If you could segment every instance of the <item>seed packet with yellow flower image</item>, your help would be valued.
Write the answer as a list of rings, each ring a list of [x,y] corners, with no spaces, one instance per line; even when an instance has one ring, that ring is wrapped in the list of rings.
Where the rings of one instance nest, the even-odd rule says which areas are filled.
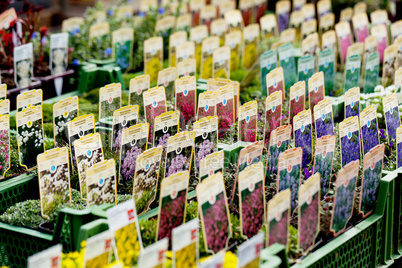
[[[250,142],[255,142],[257,137],[257,124],[258,106],[257,101],[251,101],[242,105],[239,110],[239,114],[238,121],[239,119],[238,128],[238,134],[239,132],[238,139],[239,141]]]
[[[212,20],[210,30],[212,36],[218,36],[219,38],[219,46],[223,46],[225,42],[225,35],[227,32],[228,26],[225,20],[221,18]]]
[[[213,60],[212,55],[214,50],[218,48],[219,48],[219,37],[215,36],[211,36],[211,37],[206,38],[202,41],[202,45],[201,66],[201,73],[200,77],[203,79],[207,79],[213,77],[212,72],[213,67],[212,60]]]
[[[169,240],[168,238],[164,238],[147,247],[140,251],[140,255],[138,261],[138,266],[136,267],[147,268],[163,268],[165,264],[166,260],[166,253],[168,249],[169,244]]]
[[[10,119],[8,114],[4,114],[6,115],[0,115],[0,160],[1,158],[0,165],[0,180],[4,178],[5,173],[9,170],[10,166]]]
[[[145,114],[146,121],[150,126],[149,142],[152,143],[154,124],[155,117],[158,116],[167,111],[166,99],[165,90],[163,86],[159,87],[155,87],[151,88],[143,93],[143,99]]]
[[[171,34],[169,38],[169,66],[172,67],[176,67],[176,52],[179,45],[187,41],[187,32],[183,31],[178,31],[176,32]]]
[[[140,118],[138,120],[143,121],[144,114],[144,110],[143,99],[142,93],[150,88],[150,76],[146,74],[144,75],[138,76],[130,80],[129,95],[129,105],[138,105],[139,107],[139,112]]]
[[[238,8],[241,12],[244,25],[244,26],[248,26],[250,24],[255,23],[255,20],[253,12],[254,4],[255,4],[253,0],[239,0],[239,3]]]
[[[229,31],[231,32],[236,31],[240,31],[241,34],[244,24],[241,12],[237,9],[234,10],[231,10],[224,13],[224,17],[229,27]]]
[[[383,86],[386,87],[394,83],[395,64],[398,53],[399,47],[395,44],[394,44],[387,47],[384,52],[383,62],[382,83]]]
[[[267,39],[269,38],[278,36],[278,31],[276,18],[274,14],[269,14],[262,16],[260,20],[261,30],[261,34],[263,39]]]
[[[274,195],[272,199],[268,201],[267,208],[267,233],[266,246],[270,246],[276,243],[281,244],[288,248],[289,236],[289,230],[291,211],[291,189],[286,189]]]
[[[325,98],[325,91],[324,76],[323,72],[317,72],[319,73],[315,73],[312,77],[308,79],[308,85],[309,105],[310,109],[313,111],[315,105],[317,104]]]
[[[280,91],[282,94],[282,98],[284,101],[285,97],[285,85],[283,68],[281,67],[277,67],[269,72],[266,76],[265,81],[266,79],[266,83],[267,89],[266,87],[267,94],[268,96],[277,91]]]
[[[196,27],[195,27],[190,30],[190,41],[193,41],[195,46],[194,51],[194,57],[197,61],[197,69],[199,69],[201,64],[202,45],[202,41],[206,38],[208,37],[208,29],[206,25],[200,25]]]
[[[29,108],[33,106],[41,106],[43,101],[43,93],[42,89],[35,89],[27,91],[26,91],[17,95],[16,101],[17,105],[17,112],[19,112],[27,108]]]
[[[112,256],[115,246],[113,239],[113,233],[109,229],[103,232],[91,237],[87,239],[86,244],[83,261],[83,268],[98,267],[103,267],[106,265],[111,263]]]
[[[17,112],[16,116],[17,136],[19,159],[20,165],[28,171],[33,169],[36,167],[37,163],[36,159],[37,155],[42,153],[45,151],[44,144],[43,118],[42,115],[42,105],[38,106],[32,106],[29,108],[27,108],[20,112]]]
[[[319,38],[317,32],[314,32],[306,37],[302,42],[302,55],[305,56],[316,56],[319,48]]]
[[[159,71],[158,76],[157,86],[163,86],[165,89],[167,99],[173,99],[174,97],[174,84],[176,79],[177,73],[176,67],[170,67]]]
[[[352,35],[350,26],[349,22],[343,21],[341,21],[335,25],[335,29],[337,37],[338,49],[338,50],[340,54],[341,62],[342,66],[344,64],[346,60],[347,52],[348,47],[352,44]]]
[[[225,35],[225,46],[229,46],[230,48],[230,71],[233,71],[238,69],[239,68],[240,60],[240,56],[239,58],[242,39],[242,32],[238,31],[232,31]]]
[[[295,53],[293,45],[289,43],[280,47],[279,47],[278,51],[280,66],[287,72],[284,72],[284,80],[286,84],[284,82],[283,88],[286,89],[286,95],[288,95],[290,87],[296,82],[296,77],[297,73],[296,68],[296,64]]]
[[[160,70],[162,70],[163,66],[163,41],[162,37],[153,37],[144,41],[144,73],[149,75],[150,77],[150,82],[153,83],[157,81],[157,75]]]
[[[117,205],[117,193],[116,170],[116,164],[114,158],[102,161],[93,165],[86,170],[86,176],[87,184],[86,182],[87,192],[87,207],[90,207],[94,205],[99,205],[107,203]]]
[[[154,130],[153,147],[163,146],[164,155],[166,154],[167,144],[168,138],[175,135],[179,132],[180,116],[180,111],[176,110],[177,111],[170,111],[162,114],[156,117],[155,118]]]
[[[197,120],[199,120],[205,117],[211,116],[215,116],[216,114],[216,98],[217,94],[215,92],[211,91],[205,91],[207,92],[200,93],[198,97],[198,99]]]
[[[198,262],[198,252],[199,226],[199,222],[198,218],[192,220],[177,227],[173,229],[172,234],[172,244],[173,266],[178,268],[191,267],[195,267]]]
[[[311,19],[311,20],[303,22],[301,28],[301,38],[303,39],[305,38],[311,34],[316,32],[317,30],[317,23],[316,19]]]
[[[394,40],[398,37],[402,35],[402,20],[398,20],[400,21],[393,22],[391,25],[392,40]]]
[[[326,32],[334,29],[335,21],[335,17],[334,13],[331,12],[324,15],[319,19],[319,31],[320,35],[321,35]]]
[[[138,120],[139,106],[137,105],[129,105],[121,108],[117,110],[113,113],[113,122],[111,136],[112,134],[111,141],[111,147],[116,153],[120,149],[122,134],[123,130],[127,129],[136,124],[137,124]]]
[[[339,21],[342,22],[346,22],[351,23],[353,14],[353,8],[351,7],[347,7],[349,8],[346,8],[342,10],[341,11]]]
[[[71,18],[64,19],[62,22],[61,32],[66,32],[70,33],[72,31],[80,28],[80,26],[84,24],[84,18],[82,17],[69,17]]]
[[[5,100],[7,97],[7,84],[0,84],[0,96],[0,100]],[[1,83],[1,77],[0,79],[0,83]]]
[[[275,9],[277,17],[278,23],[278,29],[280,33],[288,28],[289,21],[289,17],[291,10],[291,2],[287,0],[282,0],[277,2],[276,1]]]
[[[68,62],[68,33],[58,33],[56,34],[51,34],[50,37],[50,44],[49,63],[50,69],[52,73],[52,74],[56,75],[61,74],[66,71]],[[60,92],[56,92],[59,93],[58,95],[62,93]]]
[[[168,138],[166,153],[165,162],[165,179],[171,175],[180,171],[187,171],[191,170],[191,166],[193,162],[194,149],[195,135],[195,131],[187,131],[183,132],[180,132],[175,135]]]
[[[181,126],[183,127],[186,125],[190,124],[195,121],[196,111],[196,80],[194,76],[189,77],[183,77],[179,79],[176,79],[175,84],[175,109],[180,111]]]
[[[117,253],[119,260],[123,262],[125,266],[133,267],[137,264],[140,251],[143,247],[141,237],[136,209],[136,207],[132,199],[111,208],[106,211],[109,229],[112,233],[114,237]]]
[[[196,60],[194,59],[189,59],[181,61],[177,65],[177,78],[179,79],[183,77],[190,76],[195,76],[196,74]]]
[[[203,6],[200,12],[200,20],[199,24],[201,25],[205,25],[209,28],[207,29],[210,30],[211,23],[216,17],[217,13],[217,9],[215,6],[211,5],[205,5],[207,6]]]
[[[53,105],[53,115],[54,135],[54,139],[55,147],[60,147],[69,146],[68,123],[69,122],[78,116],[79,107],[78,102],[78,96],[74,96],[62,100],[58,102]]]
[[[303,14],[304,21],[308,21],[314,19],[315,19],[316,15],[315,9],[315,5],[312,3],[307,3],[302,6],[301,10]]]
[[[131,65],[133,56],[134,34],[134,29],[129,27],[125,27],[119,29],[112,32],[112,38],[113,58],[115,59],[116,63],[121,69],[123,72],[131,68]]]
[[[33,72],[33,43],[29,42],[29,43],[22,45],[14,47],[13,53],[14,65],[14,80],[17,87],[22,88],[28,87],[31,84],[34,73]]]
[[[199,177],[200,161],[208,155],[218,151],[218,116],[212,116],[210,117],[206,117],[194,123],[194,131],[196,132],[195,141],[195,152],[194,150],[195,169],[196,177]]]
[[[220,2],[214,6],[218,6],[219,16],[221,18],[225,18],[224,15],[225,13],[229,11],[237,9],[236,8],[236,2],[234,1],[223,1],[215,0],[216,1]],[[214,1],[214,0],[212,1],[213,3]]]
[[[54,246],[53,246],[33,255],[28,257],[27,264],[27,268],[44,267],[61,268],[62,266],[62,244],[58,244]]]
[[[212,61],[213,59],[212,72],[212,77],[215,78],[229,79],[230,77],[231,65],[231,50],[228,46],[224,46],[222,47],[216,48],[213,52]]]
[[[224,267],[226,253],[226,250],[221,250],[215,254],[205,258],[202,258],[200,263],[198,265],[199,268],[219,267]],[[235,261],[233,265],[237,265]],[[231,1],[229,2],[233,2],[235,1]]]
[[[224,172],[224,154],[223,150],[208,155],[201,160],[199,166],[199,171],[200,169],[199,175],[199,179],[201,182],[207,178],[219,172],[225,173]]]
[[[189,3],[189,9],[191,13],[192,21],[192,26],[194,27],[200,24],[200,15],[202,8],[206,5],[205,0],[190,0]]]
[[[242,67],[247,70],[250,69],[257,60],[258,56],[259,44],[260,29],[258,24],[250,24],[243,29],[243,48]]]
[[[193,41],[186,41],[178,46],[176,52],[176,64],[178,67],[178,64],[185,60],[190,59],[196,59],[195,50],[196,49],[195,45]]]

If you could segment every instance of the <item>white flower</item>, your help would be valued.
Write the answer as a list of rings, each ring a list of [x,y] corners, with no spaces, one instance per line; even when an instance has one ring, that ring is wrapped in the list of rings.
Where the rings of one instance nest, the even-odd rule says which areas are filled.
[[[25,60],[20,62],[17,65],[17,71],[19,76],[22,77],[27,77],[29,72],[30,65],[27,60],[26,62]]]

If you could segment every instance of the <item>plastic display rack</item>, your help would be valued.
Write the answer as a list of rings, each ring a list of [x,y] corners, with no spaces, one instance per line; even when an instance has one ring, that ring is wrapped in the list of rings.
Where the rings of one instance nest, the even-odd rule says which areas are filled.
[[[80,70],[78,74],[78,82],[77,89],[79,92],[81,94],[91,89],[99,87],[103,87],[105,85],[112,83],[121,83],[123,89],[125,89],[124,81],[120,67],[113,65],[104,65],[99,67],[95,64],[88,63],[90,64],[84,64]]]

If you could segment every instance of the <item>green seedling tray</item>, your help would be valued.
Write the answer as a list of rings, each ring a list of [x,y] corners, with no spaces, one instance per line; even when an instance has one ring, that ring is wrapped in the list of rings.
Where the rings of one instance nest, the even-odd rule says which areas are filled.
[[[112,83],[121,83],[123,89],[125,89],[125,86],[121,70],[118,66],[112,65],[106,65],[99,67],[94,64],[89,64],[83,66],[79,72],[78,78],[79,82],[77,88],[78,92],[81,94],[91,89],[104,86],[104,85]]]

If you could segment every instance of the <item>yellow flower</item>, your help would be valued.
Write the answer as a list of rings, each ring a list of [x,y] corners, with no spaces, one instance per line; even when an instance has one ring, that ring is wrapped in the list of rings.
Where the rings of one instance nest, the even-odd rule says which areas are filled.
[[[254,43],[251,43],[247,44],[244,51],[243,60],[243,64],[245,68],[245,69],[249,69],[257,59],[257,51],[256,44]]]
[[[211,78],[212,76],[212,57],[209,57],[204,60],[201,73],[201,78],[206,79]]]

